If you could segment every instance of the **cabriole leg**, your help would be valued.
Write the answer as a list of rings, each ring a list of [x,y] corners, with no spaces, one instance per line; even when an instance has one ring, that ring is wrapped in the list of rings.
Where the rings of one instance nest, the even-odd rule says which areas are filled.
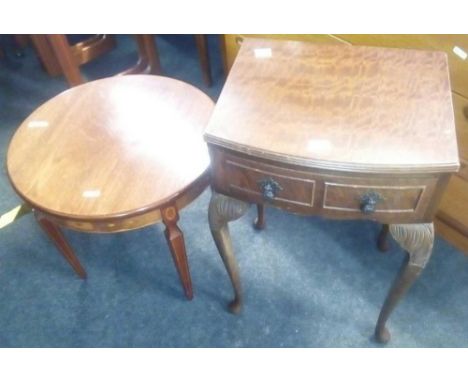
[[[403,249],[407,251],[408,255],[403,263],[399,273],[392,286],[388,294],[380,313],[375,331],[375,337],[380,342],[385,343],[390,340],[390,334],[385,325],[390,315],[400,300],[418,277],[428,261],[432,253],[434,238],[434,231],[432,222],[425,224],[410,224],[390,225],[390,233]]]
[[[209,207],[209,223],[212,235],[218,250],[228,273],[234,290],[235,298],[229,305],[229,310],[234,314],[240,313],[242,302],[241,288],[237,263],[233,251],[231,239],[228,226],[228,222],[238,219],[245,214],[250,204],[213,192]]]

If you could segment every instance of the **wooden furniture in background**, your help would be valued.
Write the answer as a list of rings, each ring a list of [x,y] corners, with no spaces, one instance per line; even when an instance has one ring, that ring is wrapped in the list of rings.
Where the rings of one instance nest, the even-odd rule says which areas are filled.
[[[207,36],[202,34],[195,34],[195,40],[197,48],[203,79],[207,87],[212,85],[211,71],[211,67],[210,63]]]
[[[81,74],[80,66],[97,58],[115,47],[115,39],[110,35],[96,35],[82,42],[72,45],[69,43],[66,35],[54,34],[56,35],[30,35],[42,63],[50,75],[55,75],[64,74],[70,86],[75,86],[85,82]],[[135,35],[138,51],[139,59],[135,66],[125,71],[123,74],[159,74],[161,70],[157,49],[152,35]]]
[[[114,48],[116,44],[114,37],[111,35],[95,35],[81,42],[74,44],[70,44],[66,35],[31,35],[31,39],[42,63],[46,71],[52,76],[64,74],[71,87],[85,82],[81,74],[79,67],[99,57]],[[123,72],[123,74],[161,74],[161,68],[159,56],[156,44],[153,35],[134,35],[138,49],[138,62],[131,68]],[[199,58],[203,79],[207,86],[211,86],[212,82],[211,77],[211,72],[206,35],[194,35]]]
[[[29,35],[23,34],[15,34],[14,37],[15,41],[20,48],[25,48],[29,43]]]
[[[205,133],[211,157],[213,195],[209,206],[209,220],[212,234],[232,282],[235,296],[229,307],[234,314],[240,311],[242,299],[239,277],[228,228],[228,222],[237,219],[247,211],[250,203],[263,203],[295,213],[341,219],[368,219],[385,224],[378,240],[380,249],[384,249],[388,230],[408,254],[400,273],[389,292],[380,314],[375,331],[376,339],[384,343],[391,337],[384,324],[400,299],[420,274],[431,255],[433,243],[433,219],[440,199],[451,174],[458,170],[459,163],[446,55],[439,52],[333,45],[320,45],[301,42],[258,39],[245,39],[235,60]]]
[[[191,299],[193,294],[182,231],[178,228],[179,211],[197,197],[209,184],[209,157],[202,133],[213,109],[213,101],[198,89],[180,81],[158,76],[136,75],[113,77],[91,82],[62,93],[42,105],[25,120],[16,132],[9,146],[7,157],[7,171],[13,187],[22,199],[34,210],[39,223],[80,277],[87,275],[60,230],[60,226],[80,231],[101,233],[125,231],[144,227],[162,220],[166,227],[166,238],[187,297]]]
[[[319,44],[330,44],[342,46],[351,45],[360,45],[445,51],[448,56],[453,103],[459,148],[460,161],[461,167],[459,172],[451,177],[439,207],[435,221],[436,232],[460,250],[468,254],[468,59],[464,54],[468,53],[468,35],[245,35],[240,34],[236,35],[224,35],[222,39],[222,50],[226,53],[224,58],[226,73],[232,65],[244,37],[249,36],[259,36],[277,39],[307,41]],[[437,141],[434,145],[434,150],[445,149]]]
[[[62,44],[62,49],[66,49],[65,54],[73,56],[70,60],[72,65],[78,67],[87,63],[97,58],[111,50],[117,45],[112,35],[93,35],[87,39],[75,44],[69,43],[68,38],[64,35],[49,35],[39,34],[37,35],[29,35],[40,60],[48,74],[52,76],[57,76],[66,73],[69,68],[63,69],[50,40],[50,36],[60,36],[54,39]]]

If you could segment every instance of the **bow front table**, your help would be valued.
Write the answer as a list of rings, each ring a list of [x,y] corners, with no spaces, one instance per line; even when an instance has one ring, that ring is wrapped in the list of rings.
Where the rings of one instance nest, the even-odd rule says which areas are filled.
[[[209,97],[189,84],[170,78],[148,75],[130,75],[113,77],[87,83],[70,89],[56,96],[39,107],[18,128],[9,146],[7,157],[7,170],[13,187],[20,196],[34,211],[39,223],[80,277],[86,277],[86,273],[60,229],[61,226],[80,231],[98,233],[120,232],[144,227],[162,220],[166,227],[165,235],[187,298],[191,299],[193,294],[183,235],[177,224],[180,210],[198,196],[209,184],[209,157],[202,133],[215,105]]]
[[[242,300],[239,276],[227,223],[241,217],[252,203],[265,203],[294,213],[340,219],[369,219],[382,223],[383,227],[379,240],[381,249],[385,247],[385,236],[388,231],[408,254],[399,274],[390,290],[380,313],[375,332],[377,340],[385,343],[391,336],[384,325],[395,306],[424,268],[431,255],[434,237],[433,218],[450,174],[458,170],[459,162],[446,54],[441,52],[365,47],[317,45],[308,43],[258,39],[245,39],[234,63],[205,132],[211,158],[213,193],[209,208],[209,221],[212,234],[231,280],[236,295],[228,308],[235,313],[240,312]]]

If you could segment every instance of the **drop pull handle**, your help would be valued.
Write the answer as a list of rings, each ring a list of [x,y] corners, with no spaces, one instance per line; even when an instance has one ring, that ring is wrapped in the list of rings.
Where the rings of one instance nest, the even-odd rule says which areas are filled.
[[[266,178],[261,180],[258,182],[260,186],[261,192],[264,200],[268,201],[272,201],[283,188],[281,186],[277,181],[270,177],[271,178]]]
[[[375,212],[377,204],[385,199],[378,193],[374,191],[370,191],[361,196],[360,201],[360,210],[365,214],[371,214]]]

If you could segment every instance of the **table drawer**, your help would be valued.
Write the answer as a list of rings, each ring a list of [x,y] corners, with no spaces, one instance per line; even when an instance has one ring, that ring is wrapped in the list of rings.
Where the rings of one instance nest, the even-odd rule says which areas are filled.
[[[433,174],[408,176],[396,174],[358,174],[346,176],[339,174],[326,173],[321,175],[317,182],[321,187],[322,192],[317,197],[315,204],[321,208],[320,214],[327,217],[342,219],[366,219],[379,221],[383,223],[390,223],[394,222],[405,223],[420,221],[430,221],[435,211],[435,202],[438,198],[436,194],[439,182],[445,183],[446,179]]]
[[[325,181],[324,195],[323,200],[323,208],[328,209],[342,211],[351,211],[360,212],[368,214],[383,212],[400,213],[412,213],[416,211],[426,186],[425,185],[415,186],[399,186],[377,185],[370,180],[365,184],[345,184]]]
[[[253,203],[263,203],[281,208],[296,213],[321,215],[325,217],[341,219],[362,219],[377,220],[383,223],[430,221],[436,208],[438,199],[437,190],[443,190],[447,178],[442,178],[437,174],[425,174],[405,176],[399,174],[353,173],[339,171],[309,168],[274,161],[257,159],[244,154],[209,146],[212,159],[213,190]]]
[[[226,179],[229,189],[234,192],[253,196],[261,200],[267,201],[279,206],[285,207],[292,205],[307,207],[312,207],[314,202],[315,184],[315,180],[302,177],[300,173],[295,171],[282,169],[234,158],[226,158],[225,163]]]

